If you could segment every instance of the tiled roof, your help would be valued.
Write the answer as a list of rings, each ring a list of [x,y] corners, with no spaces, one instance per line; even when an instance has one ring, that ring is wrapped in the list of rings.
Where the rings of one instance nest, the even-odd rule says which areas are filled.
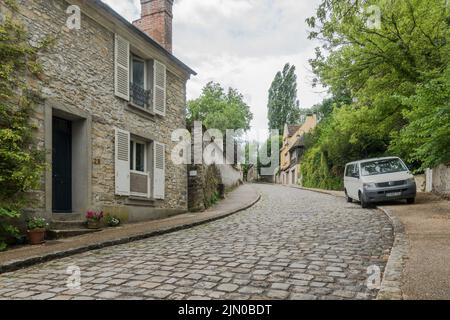
[[[288,125],[288,136],[291,137],[301,128],[301,125]]]

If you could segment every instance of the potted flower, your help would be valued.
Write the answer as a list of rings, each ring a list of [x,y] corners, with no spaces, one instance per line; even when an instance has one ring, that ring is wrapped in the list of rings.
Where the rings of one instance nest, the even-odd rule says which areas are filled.
[[[88,229],[100,229],[101,227],[101,223],[104,216],[103,211],[99,212],[89,210],[86,214],[87,225]]]
[[[45,242],[45,239],[46,229],[48,226],[48,224],[44,218],[34,217],[30,219],[29,219],[27,223],[27,233],[30,244],[35,245],[41,244]]]
[[[108,226],[112,227],[116,227],[120,225],[121,222],[120,219],[114,216],[110,215],[109,214],[106,218],[106,222]]]

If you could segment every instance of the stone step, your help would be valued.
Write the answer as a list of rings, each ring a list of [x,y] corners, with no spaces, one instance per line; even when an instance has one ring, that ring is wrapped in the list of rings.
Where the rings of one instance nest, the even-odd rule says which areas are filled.
[[[84,215],[82,215],[78,213],[53,213],[52,215],[52,219],[58,221],[69,221],[80,220],[84,219]]]
[[[101,229],[97,230],[95,230],[84,228],[86,229],[80,229],[62,230],[52,229],[47,231],[47,236],[48,238],[53,240],[67,238],[73,237],[81,235],[93,233],[101,231]]]
[[[50,229],[61,230],[84,229],[85,225],[85,221],[81,220],[72,220],[64,221],[58,220],[54,220],[50,222]]]

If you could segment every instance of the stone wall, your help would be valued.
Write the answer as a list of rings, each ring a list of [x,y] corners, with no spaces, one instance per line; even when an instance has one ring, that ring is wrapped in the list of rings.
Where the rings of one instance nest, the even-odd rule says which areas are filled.
[[[222,165],[217,165],[218,168],[220,172],[221,178],[223,183],[227,189],[232,189],[238,186],[243,183],[243,174],[242,170],[231,165],[224,164]]]
[[[432,191],[441,194],[445,196],[450,197],[450,166],[442,165],[440,165],[435,168],[433,168],[430,173],[428,170],[428,174],[431,174],[431,179]]]
[[[425,192],[426,188],[426,179],[424,174],[419,174],[421,175],[416,175],[414,176],[417,188],[417,192]]]
[[[91,146],[93,163],[89,164],[91,172],[91,208],[111,208],[128,215],[135,209],[138,214],[152,218],[152,208],[133,207],[127,203],[127,198],[115,196],[114,129],[119,128],[130,131],[134,135],[145,137],[166,144],[166,200],[156,201],[150,206],[156,211],[165,209],[181,212],[187,210],[187,166],[176,166],[170,160],[170,152],[175,144],[171,139],[172,130],[185,127],[186,83],[187,79],[181,78],[168,71],[167,78],[167,109],[165,117],[154,116],[144,117],[137,112],[130,111],[127,102],[114,96],[114,33],[104,27],[83,13],[81,30],[69,30],[66,26],[67,15],[65,11],[69,4],[62,0],[45,1],[29,0],[20,2],[20,17],[31,35],[30,42],[36,44],[41,40],[49,36],[55,39],[55,44],[46,52],[40,55],[39,61],[43,66],[45,76],[43,81],[31,84],[41,89],[45,101],[73,108],[81,113],[88,113],[92,121],[92,133],[89,140]],[[45,143],[46,128],[44,119],[48,103],[38,106],[34,122],[38,128],[36,136],[40,148],[46,148]],[[37,202],[34,210],[37,214],[48,215],[45,211],[45,180],[43,176],[42,188],[34,192]]]
[[[188,203],[189,211],[194,212],[202,212],[212,205],[211,200],[217,196],[219,191],[219,186],[222,182],[219,169],[214,165],[189,165],[189,174]]]

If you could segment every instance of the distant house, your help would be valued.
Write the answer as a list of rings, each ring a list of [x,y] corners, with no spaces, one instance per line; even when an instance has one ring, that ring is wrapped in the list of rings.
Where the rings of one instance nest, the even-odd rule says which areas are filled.
[[[39,60],[42,64],[46,80],[38,84],[42,90],[44,102],[37,106],[35,118],[38,128],[36,134],[37,142],[46,152],[47,169],[43,176],[42,187],[34,192],[35,203],[28,214],[43,216],[50,221],[82,219],[87,209],[96,209],[115,214],[128,221],[150,220],[187,211],[187,166],[173,164],[168,155],[176,143],[171,141],[171,133],[176,129],[185,127],[186,83],[195,72],[172,54],[172,10],[173,0],[154,0],[142,1],[142,18],[133,24],[129,22],[100,0],[52,1],[28,0],[19,2],[20,17],[34,41],[50,36],[55,38],[55,44],[39,56]],[[74,4],[81,10],[81,27],[73,30],[66,24]]]
[[[318,123],[316,114],[307,116],[303,125],[285,125],[283,137],[283,145],[280,154],[280,170],[276,181],[282,184],[288,185],[301,183],[300,172],[300,159],[304,150],[304,135],[314,129]]]

